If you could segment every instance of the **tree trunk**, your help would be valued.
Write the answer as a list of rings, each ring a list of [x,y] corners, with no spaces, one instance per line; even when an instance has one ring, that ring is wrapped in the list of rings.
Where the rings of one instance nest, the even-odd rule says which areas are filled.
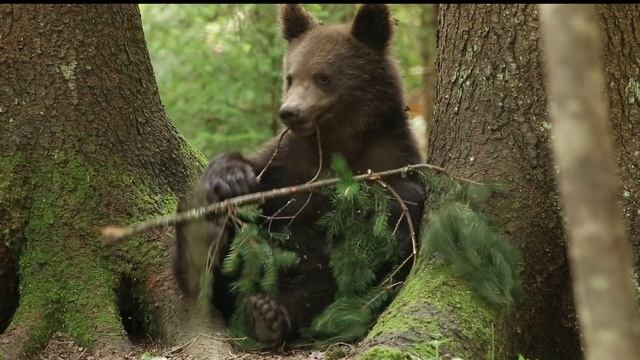
[[[178,295],[169,271],[168,249],[174,233],[167,229],[134,238],[114,247],[103,246],[95,228],[109,223],[128,223],[175,210],[176,196],[186,191],[190,180],[199,175],[203,162],[171,125],[161,105],[141,26],[140,15],[135,5],[1,5],[0,10],[0,63],[3,70],[0,74],[0,182],[0,276],[3,276],[0,319],[11,318],[10,324],[0,338],[0,358],[16,359],[29,356],[44,345],[55,331],[65,333],[81,345],[102,351],[102,355],[129,348],[131,343],[150,333],[177,345],[204,329],[203,321],[192,321]],[[201,340],[195,347],[201,350],[227,352],[221,344]],[[18,297],[16,281],[19,274],[19,305],[16,310],[6,299]]]
[[[530,358],[554,358],[571,359],[579,357],[579,341],[574,329],[573,308],[564,244],[564,236],[550,158],[544,85],[538,49],[538,26],[535,6],[499,5],[482,5],[464,6],[440,4],[434,126],[431,131],[428,162],[445,168],[454,174],[487,183],[496,182],[507,185],[507,190],[492,197],[485,207],[487,212],[494,217],[503,237],[518,246],[524,257],[523,279],[526,295],[513,314],[487,314],[487,308],[473,304],[468,317],[451,308],[435,312],[436,327],[429,332],[450,341],[440,348],[462,358],[485,358],[491,349],[497,359],[513,359],[520,353]],[[418,323],[429,322],[429,312],[417,314],[406,307],[394,316],[416,318]],[[428,285],[435,278],[451,276],[437,269],[425,271],[420,280]],[[448,289],[436,287],[448,301],[455,301]],[[429,341],[428,337],[409,337],[411,343]],[[476,332],[495,336],[475,337],[468,327],[476,328]],[[425,299],[426,305],[443,303]],[[429,297],[427,289],[416,292]],[[480,344],[469,352],[469,344]],[[429,207],[436,207],[434,195]],[[405,350],[406,345],[393,346]],[[493,322],[495,334],[491,334]]]
[[[569,251],[574,292],[584,339],[586,359],[600,359],[609,357],[628,360],[640,358],[640,319],[635,289],[632,282],[631,247],[627,240],[622,213],[618,205],[618,186],[613,155],[611,129],[608,118],[598,24],[594,5],[540,5],[541,24],[544,31],[544,50],[548,72],[549,94],[549,110],[553,123],[553,149],[558,168],[558,180],[569,236]]]
[[[530,358],[575,358],[579,350],[579,343],[573,330],[572,309],[561,219],[558,213],[557,196],[548,196],[555,193],[547,141],[545,96],[537,46],[538,30],[535,6],[485,5],[463,6],[441,4],[440,8],[435,107],[435,124],[431,134],[428,162],[445,168],[454,174],[483,182],[497,182],[508,186],[506,191],[492,197],[485,208],[494,217],[503,236],[518,246],[525,260],[523,276],[527,294],[514,315],[478,317],[487,310],[479,305],[466,313],[475,314],[468,318],[452,308],[436,312],[436,327],[430,334],[443,334],[452,343],[462,343],[459,348],[475,341],[480,343],[479,350],[461,353],[449,345],[452,355],[464,358],[484,358],[493,344],[498,350],[495,359],[513,359],[519,352]],[[489,334],[495,321],[495,338],[474,339],[467,331],[452,331],[450,327],[459,328],[473,324]],[[436,269],[423,275],[423,281],[449,275]],[[400,316],[412,314],[407,310],[401,310]],[[430,202],[431,209],[438,205]]]
[[[430,146],[430,162],[448,169],[454,173],[484,182],[496,182],[506,186],[504,191],[490,200],[485,207],[493,216],[504,237],[516,245],[523,254],[525,297],[504,326],[511,359],[519,352],[530,358],[552,358],[573,359],[581,357],[576,329],[565,247],[565,238],[555,186],[553,164],[550,154],[548,117],[546,109],[544,81],[538,44],[537,7],[529,5],[488,5],[465,7],[444,5],[441,14],[439,72],[436,100],[436,124]]]

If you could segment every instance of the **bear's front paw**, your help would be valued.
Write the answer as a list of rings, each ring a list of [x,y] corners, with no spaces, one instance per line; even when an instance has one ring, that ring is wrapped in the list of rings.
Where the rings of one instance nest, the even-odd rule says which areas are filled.
[[[207,202],[211,203],[246,194],[256,190],[257,184],[255,172],[249,163],[238,153],[227,153],[219,156],[213,159],[205,171],[201,181],[207,196]]]
[[[291,326],[290,320],[286,309],[278,304],[276,300],[269,296],[264,294],[255,294],[248,297],[248,304],[247,308],[249,317],[250,324],[253,329],[256,336],[257,340],[271,345],[275,347],[279,347],[283,344],[286,333],[290,330]]]

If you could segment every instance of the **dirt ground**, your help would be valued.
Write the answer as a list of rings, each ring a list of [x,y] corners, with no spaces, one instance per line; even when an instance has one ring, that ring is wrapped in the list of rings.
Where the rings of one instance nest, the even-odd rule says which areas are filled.
[[[34,359],[38,360],[115,360],[119,359],[126,360],[197,360],[194,358],[184,353],[189,344],[173,348],[167,348],[161,344],[151,344],[140,346],[136,346],[131,352],[115,354],[111,353],[89,352],[87,349],[77,345],[69,338],[61,334],[55,334],[45,349]],[[291,351],[283,354],[263,353],[248,353],[244,352],[230,353],[228,359],[231,360],[300,360],[304,359],[315,360],[329,360],[334,357],[320,351]],[[340,346],[337,351],[342,351],[346,353],[351,347],[345,344]]]

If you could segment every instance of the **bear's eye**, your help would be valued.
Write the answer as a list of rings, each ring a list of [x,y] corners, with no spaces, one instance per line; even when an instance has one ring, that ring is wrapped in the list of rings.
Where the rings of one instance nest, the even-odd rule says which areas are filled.
[[[318,85],[325,86],[329,84],[330,83],[330,79],[328,75],[324,73],[316,73],[314,76],[314,80]]]
[[[285,81],[286,79],[286,87],[288,90],[291,86],[292,82],[292,77],[291,75],[287,75]]]

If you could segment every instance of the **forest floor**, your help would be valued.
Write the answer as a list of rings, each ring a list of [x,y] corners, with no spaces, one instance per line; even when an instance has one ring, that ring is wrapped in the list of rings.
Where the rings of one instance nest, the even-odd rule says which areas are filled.
[[[89,352],[87,349],[77,345],[73,340],[61,334],[55,334],[46,347],[35,359],[40,360],[114,360],[118,359],[127,360],[195,360],[193,357],[184,353],[185,347],[174,349],[167,349],[164,345],[157,343],[138,346],[134,346],[130,352],[113,354],[113,353]],[[282,354],[266,353],[254,353],[238,352],[230,353],[228,359],[233,360],[301,360],[305,359],[314,360],[326,360],[325,353],[318,351],[291,351]]]

